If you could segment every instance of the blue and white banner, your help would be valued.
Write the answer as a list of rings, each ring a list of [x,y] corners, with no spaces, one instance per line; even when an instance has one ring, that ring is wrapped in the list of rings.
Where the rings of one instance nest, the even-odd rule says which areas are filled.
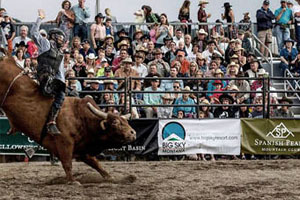
[[[186,120],[159,120],[158,143],[159,148],[158,153],[160,155],[174,155],[193,154],[197,153],[210,154],[235,155],[239,155],[241,147],[241,130],[240,119],[225,119],[203,120],[194,120],[188,119]]]

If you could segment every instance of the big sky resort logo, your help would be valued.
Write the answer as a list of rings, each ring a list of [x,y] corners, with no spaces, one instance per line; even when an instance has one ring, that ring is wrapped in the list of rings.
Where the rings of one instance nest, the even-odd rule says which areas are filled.
[[[186,132],[184,128],[180,123],[176,122],[169,122],[163,127],[162,134],[162,140],[163,138],[162,147],[162,152],[167,153],[180,153],[185,152],[186,142],[185,143]]]

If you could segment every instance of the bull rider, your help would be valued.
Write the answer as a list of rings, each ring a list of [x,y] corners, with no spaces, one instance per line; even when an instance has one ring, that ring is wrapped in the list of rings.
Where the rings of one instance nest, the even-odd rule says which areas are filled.
[[[35,42],[39,49],[38,63],[37,72],[37,77],[40,84],[40,89],[45,96],[49,96],[54,97],[54,101],[51,107],[49,115],[48,113],[47,126],[47,133],[54,135],[60,135],[61,134],[59,130],[56,125],[56,119],[65,97],[65,78],[63,60],[64,55],[62,50],[65,44],[66,40],[65,33],[61,30],[56,28],[49,30],[48,34],[48,38],[41,35],[39,31],[42,21],[45,17],[45,12],[39,8],[38,13],[38,17],[37,21],[33,25],[31,30],[31,34]]]

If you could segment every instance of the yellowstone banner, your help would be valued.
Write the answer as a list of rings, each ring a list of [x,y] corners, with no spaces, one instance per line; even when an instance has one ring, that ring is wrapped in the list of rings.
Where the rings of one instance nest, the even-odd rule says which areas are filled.
[[[179,155],[200,153],[209,154],[235,155],[239,155],[241,146],[240,137],[241,134],[240,121],[239,119],[225,119],[203,120],[197,120],[186,119],[182,120],[159,120],[158,143],[159,148],[158,155]]]
[[[285,155],[300,154],[300,125],[299,120],[291,120],[253,119],[241,119],[242,133],[242,152],[250,154],[273,155]]]
[[[45,149],[33,141],[28,137],[21,133],[18,133],[14,135],[8,135],[6,134],[10,127],[7,118],[0,118],[0,155],[25,155],[25,151],[24,150],[28,148],[34,148],[36,152],[35,153],[34,155],[41,155],[39,156],[45,155],[49,155]]]

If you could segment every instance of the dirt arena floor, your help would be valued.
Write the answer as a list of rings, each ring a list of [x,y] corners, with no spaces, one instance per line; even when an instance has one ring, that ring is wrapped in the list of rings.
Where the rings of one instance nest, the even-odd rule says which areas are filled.
[[[213,162],[193,161],[171,161],[149,162],[104,162],[103,165],[111,174],[115,179],[110,182],[106,181],[96,172],[83,163],[78,162],[74,162],[74,174],[76,179],[82,185],[71,185],[65,184],[65,175],[61,166],[52,166],[47,162],[14,163],[0,164],[0,199],[37,199],[41,200],[46,199],[87,199],[116,200],[114,199],[138,200],[142,199],[151,200],[178,200],[193,199],[197,200],[204,199],[216,199],[220,200],[227,199],[249,199],[253,200],[262,199],[292,199],[300,199],[300,160],[247,161],[241,160],[237,160],[230,161],[225,160]]]

